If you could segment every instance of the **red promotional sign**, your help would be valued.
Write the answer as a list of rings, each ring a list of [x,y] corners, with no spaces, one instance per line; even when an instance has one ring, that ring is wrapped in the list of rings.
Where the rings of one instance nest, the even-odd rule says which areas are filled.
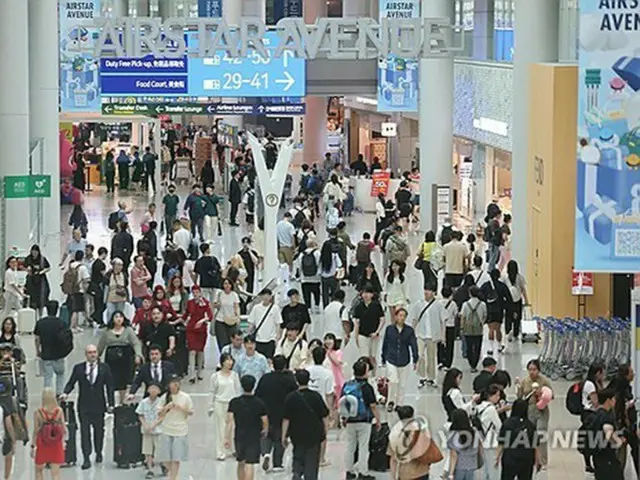
[[[572,271],[572,295],[594,295],[594,274],[590,272],[582,272]]]
[[[373,173],[372,179],[371,196],[376,198],[381,192],[386,196],[389,188],[390,178],[390,171],[384,171],[378,170]]]

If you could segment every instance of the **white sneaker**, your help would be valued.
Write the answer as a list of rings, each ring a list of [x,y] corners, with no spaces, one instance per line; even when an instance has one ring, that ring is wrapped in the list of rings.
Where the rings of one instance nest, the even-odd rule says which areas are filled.
[[[276,473],[280,472],[284,472],[285,470],[285,468],[283,467],[273,467],[272,472]]]

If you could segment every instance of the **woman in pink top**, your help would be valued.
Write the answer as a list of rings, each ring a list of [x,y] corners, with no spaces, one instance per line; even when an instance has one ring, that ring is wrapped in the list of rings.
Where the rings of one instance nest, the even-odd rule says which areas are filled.
[[[334,377],[334,397],[336,401],[333,407],[334,411],[337,407],[337,403],[340,398],[343,386],[345,382],[343,364],[343,353],[339,348],[337,337],[332,333],[327,333],[324,337],[324,346],[327,352],[326,361],[331,364],[325,366],[330,367]]]
[[[141,307],[144,298],[150,295],[150,291],[147,285],[147,281],[151,280],[151,276],[148,270],[144,264],[144,257],[140,255],[135,257],[134,264],[131,271],[131,291],[135,308],[137,309]]]

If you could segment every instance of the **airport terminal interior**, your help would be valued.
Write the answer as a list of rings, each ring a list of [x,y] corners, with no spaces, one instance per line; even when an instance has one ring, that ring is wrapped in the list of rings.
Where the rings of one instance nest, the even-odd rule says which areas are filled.
[[[211,414],[211,378],[220,367],[217,338],[207,330],[202,381],[190,382],[192,370],[182,372],[182,389],[194,401],[184,445],[170,454],[183,460],[175,480],[279,479],[512,480],[505,471],[475,464],[469,477],[449,471],[449,427],[442,387],[448,367],[439,364],[434,378],[422,377],[408,365],[382,366],[382,349],[396,359],[411,350],[393,326],[403,307],[411,312],[430,286],[439,305],[451,306],[441,295],[445,285],[467,303],[471,283],[493,276],[480,291],[491,312],[482,333],[479,370],[469,367],[470,344],[457,337],[452,344],[453,366],[462,370],[461,392],[468,401],[474,393],[473,381],[487,358],[511,376],[503,392],[509,405],[518,398],[516,384],[527,377],[529,361],[539,359],[551,387],[533,384],[529,411],[549,418],[532,426],[549,437],[548,460],[527,480],[638,480],[630,449],[589,466],[575,447],[582,419],[567,410],[567,395],[595,363],[606,378],[596,385],[600,394],[625,364],[637,370],[640,335],[640,118],[639,2],[589,0],[1,0],[0,13],[0,254],[5,262],[2,319],[15,318],[25,362],[20,366],[28,387],[26,417],[30,434],[43,396],[42,365],[33,331],[37,313],[22,295],[27,273],[25,262],[34,244],[50,262],[48,300],[58,300],[66,311],[93,310],[93,300],[80,282],[63,294],[72,254],[82,242],[112,251],[114,230],[128,224],[136,252],[149,252],[149,229],[157,229],[157,271],[149,286],[166,286],[169,275],[184,274],[171,264],[182,249],[191,267],[205,243],[224,268],[249,240],[260,258],[253,292],[272,287],[277,305],[286,306],[288,289],[303,289],[305,253],[289,273],[290,231],[322,253],[314,279],[338,284],[346,295],[346,329],[362,303],[360,245],[363,241],[382,283],[380,293],[390,340],[371,352],[377,366],[372,381],[382,422],[391,428],[400,422],[384,385],[406,375],[403,404],[413,407],[446,458],[425,469],[421,453],[409,459],[421,469],[415,476],[394,473],[385,462],[396,462],[392,449],[372,452],[384,467],[349,472],[345,460],[352,424],[327,429],[326,457],[307,455],[308,476],[295,471],[291,445],[285,451],[283,469],[263,468],[263,454],[252,477],[239,474],[234,454],[220,460],[215,448],[219,418]],[[105,413],[104,462],[82,456],[80,429],[76,433],[76,463],[61,468],[60,479],[152,478],[140,456],[119,462],[135,442],[123,444],[118,414]],[[83,372],[86,346],[100,343],[108,312],[94,322],[81,313],[73,331],[74,349],[64,360],[67,379],[76,363]],[[614,422],[638,445],[639,428],[633,413],[640,381],[633,379],[613,397],[627,406]],[[15,445],[14,463],[4,480],[40,479],[33,457],[35,437]],[[221,47],[217,21],[223,18],[231,44],[263,27],[267,59],[255,51]],[[368,339],[343,344],[342,372],[348,381]],[[328,330],[324,309],[311,308],[306,340],[323,339]],[[204,221],[205,229],[188,234],[186,250],[168,236],[167,218],[189,228]],[[444,338],[469,319],[436,320]],[[605,409],[593,397],[580,391],[581,409]],[[434,366],[436,353],[430,344],[419,351],[420,361]],[[0,406],[20,393],[14,385],[0,392]],[[175,212],[166,211],[170,186],[180,198]],[[508,335],[512,318],[523,326],[521,337]],[[489,339],[496,327],[504,334],[501,344]],[[288,46],[283,31],[297,37],[298,47]],[[252,335],[243,311],[241,335]],[[302,233],[301,214],[315,233]],[[465,417],[475,427],[476,406]],[[78,386],[66,399],[78,402]],[[124,312],[132,318],[137,310],[128,304]],[[141,402],[141,391],[124,405]],[[437,326],[425,327],[435,341]],[[188,53],[175,56],[182,41]],[[346,248],[344,231],[356,248]],[[243,284],[241,267],[235,285]]]

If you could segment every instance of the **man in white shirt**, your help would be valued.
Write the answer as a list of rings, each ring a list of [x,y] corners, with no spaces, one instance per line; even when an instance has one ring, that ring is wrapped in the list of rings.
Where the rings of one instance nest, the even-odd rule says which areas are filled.
[[[436,300],[434,287],[428,284],[424,288],[424,299],[414,303],[411,310],[410,316],[412,324],[418,338],[418,343],[420,359],[418,365],[418,373],[420,377],[418,387],[422,388],[426,385],[433,387],[437,387],[436,380],[436,356],[437,344],[444,341],[444,337],[446,317],[444,306]]]
[[[71,329],[75,332],[79,331],[79,325],[85,314],[85,296],[90,280],[90,274],[88,269],[84,263],[84,251],[76,251],[74,255],[74,260],[70,262],[68,268],[72,271],[76,273],[75,285],[72,289],[72,293],[68,294],[67,302],[71,312]]]
[[[287,326],[286,334],[282,340],[278,342],[278,345],[276,349],[276,355],[283,355],[287,361],[287,369],[293,371],[306,368],[308,361],[308,345],[304,338],[299,337],[300,331],[300,327],[297,323],[293,323]]]
[[[309,389],[317,392],[321,395],[328,407],[333,406],[334,386],[334,377],[332,372],[323,365],[326,357],[326,350],[322,347],[317,347],[312,350],[311,355],[314,363],[306,368],[310,375]]]
[[[182,249],[188,256],[189,253],[189,248],[191,244],[192,238],[191,234],[182,224],[179,220],[176,220],[173,225],[174,231],[172,239],[173,244],[178,248]]]
[[[461,241],[464,235],[459,231],[452,232],[452,240],[443,247],[445,264],[444,272],[445,270],[444,284],[456,288],[462,283],[468,254],[466,246]]]
[[[293,217],[289,212],[286,212],[283,219],[276,224],[276,231],[278,246],[278,253],[280,264],[288,264],[291,273],[293,266],[293,262],[295,242],[295,228],[292,223]]]
[[[324,329],[323,336],[331,332],[341,342],[343,338],[349,339],[349,334],[345,328],[345,324],[349,322],[349,313],[348,308],[344,305],[345,297],[345,292],[340,289],[335,291],[332,297],[332,301],[327,306],[324,310]]]
[[[273,294],[270,289],[266,288],[259,292],[262,302],[254,306],[250,313],[248,320],[250,331],[256,338],[256,350],[268,359],[272,359],[274,355],[277,342],[281,335],[281,329],[280,325],[282,321],[280,310],[278,306],[273,303]]]

